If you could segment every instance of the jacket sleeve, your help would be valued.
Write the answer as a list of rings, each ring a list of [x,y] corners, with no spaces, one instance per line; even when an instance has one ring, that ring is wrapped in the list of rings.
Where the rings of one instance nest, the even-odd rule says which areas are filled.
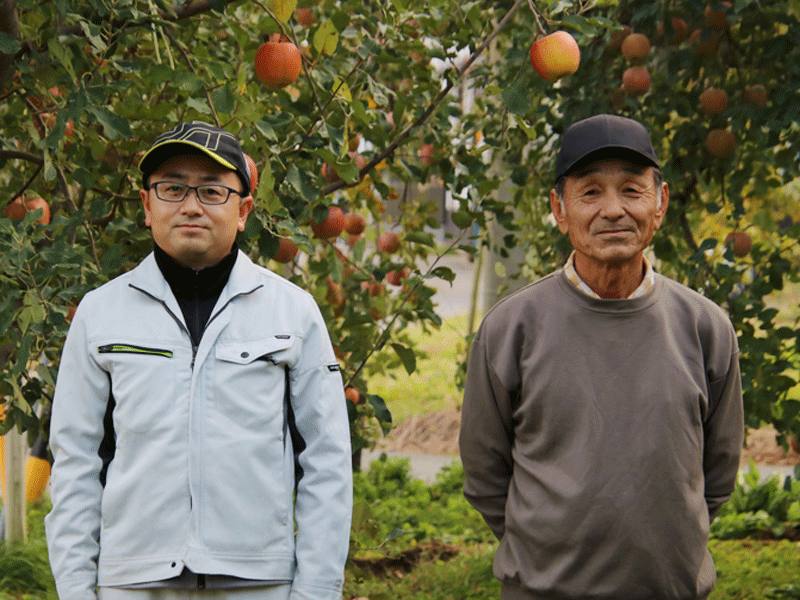
[[[722,506],[730,497],[735,488],[744,438],[743,407],[738,346],[735,332],[728,322],[728,340],[722,340],[721,347],[729,350],[721,359],[719,367],[709,364],[709,409],[704,422],[704,454],[705,498],[709,514],[709,520],[713,521]]]
[[[352,460],[349,425],[341,376],[325,324],[317,306],[309,295],[305,309],[305,328],[299,361],[290,372],[290,400],[297,432],[301,439],[296,447],[298,467],[301,471],[297,486],[295,506],[297,567],[290,596],[290,600],[340,600],[349,545],[352,504]]]
[[[504,386],[490,362],[491,351],[487,346],[487,339],[479,331],[472,345],[466,378],[459,438],[460,453],[465,473],[464,495],[471,505],[479,511],[497,538],[502,539],[505,529],[505,507],[513,470],[512,446],[513,442],[513,429],[511,423],[511,411],[514,394]]]
[[[99,550],[102,488],[99,477],[102,461],[98,453],[104,432],[103,421],[110,393],[109,377],[92,358],[87,339],[85,315],[89,312],[84,302],[78,308],[66,340],[58,373],[50,426],[50,445],[54,458],[51,476],[51,491],[52,509],[45,519],[49,558],[59,598],[73,600],[96,599],[97,565]]]

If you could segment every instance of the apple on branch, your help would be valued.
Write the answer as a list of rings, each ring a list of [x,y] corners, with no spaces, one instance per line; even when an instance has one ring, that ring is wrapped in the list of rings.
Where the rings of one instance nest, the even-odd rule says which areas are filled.
[[[576,72],[580,63],[580,49],[575,39],[568,33],[564,31],[557,31],[535,41],[530,50],[530,58],[533,68],[543,79],[553,82],[565,76],[570,75]]]

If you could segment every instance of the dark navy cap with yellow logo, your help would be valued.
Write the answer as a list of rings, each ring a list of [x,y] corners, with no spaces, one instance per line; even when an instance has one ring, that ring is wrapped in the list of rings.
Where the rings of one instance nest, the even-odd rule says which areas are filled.
[[[140,161],[139,168],[142,173],[144,187],[148,190],[148,179],[164,162],[173,156],[185,153],[202,153],[226,168],[236,172],[241,180],[245,194],[249,193],[251,175],[244,153],[236,136],[224,130],[200,121],[191,121],[180,125],[158,136]]]

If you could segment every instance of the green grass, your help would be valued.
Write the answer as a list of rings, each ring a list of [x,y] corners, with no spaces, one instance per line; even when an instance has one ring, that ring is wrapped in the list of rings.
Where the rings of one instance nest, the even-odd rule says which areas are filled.
[[[431,487],[408,476],[408,465],[395,458],[379,464],[367,474],[357,476],[359,497],[371,507],[371,523],[366,521],[359,536],[372,546],[385,537],[393,538],[378,551],[353,550],[350,558],[370,558],[372,562],[350,560],[347,567],[344,599],[365,598],[373,600],[496,600],[500,587],[492,574],[492,559],[496,544],[480,518],[467,506],[459,490],[463,475],[457,464],[446,470]],[[711,540],[709,546],[718,569],[718,582],[710,600],[774,600],[800,597],[800,542],[747,540]],[[48,568],[43,522],[50,505],[45,501],[29,505],[29,539],[25,546],[11,548],[0,546],[0,600],[56,600],[53,580]],[[401,536],[386,536],[394,530],[403,531]]]
[[[400,422],[414,415],[420,416],[436,411],[460,407],[462,394],[457,388],[455,381],[456,368],[466,347],[465,338],[467,327],[467,316],[459,316],[444,320],[440,329],[426,336],[419,327],[410,327],[408,331],[412,340],[426,356],[417,360],[416,371],[410,375],[401,369],[395,370],[392,376],[372,376],[369,380],[369,392],[383,397],[392,413],[394,423]]]
[[[30,503],[28,507],[28,538],[26,544],[18,546],[0,545],[0,600],[57,600],[54,581],[50,571],[44,531],[44,517],[50,509],[49,500]]]
[[[786,540],[775,542],[748,540],[711,540],[709,547],[716,564],[718,575],[718,582],[709,600],[750,600],[758,598],[800,598],[800,543]],[[796,595],[768,595],[778,588],[791,589],[790,585],[795,587]]]
[[[345,598],[363,597],[372,600],[386,600],[400,598],[407,600],[495,600],[499,595],[499,585],[492,573],[492,559],[495,546],[484,544],[465,548],[457,557],[445,562],[434,560],[422,563],[409,573],[397,568],[379,577],[351,572],[345,588]],[[768,542],[742,540],[712,541],[708,544],[718,569],[718,580],[709,600],[752,600],[776,598],[800,598],[800,545],[788,541]]]

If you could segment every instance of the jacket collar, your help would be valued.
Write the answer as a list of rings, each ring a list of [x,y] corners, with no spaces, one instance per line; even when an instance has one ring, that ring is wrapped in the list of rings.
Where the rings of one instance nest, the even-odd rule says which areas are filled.
[[[131,271],[129,285],[144,292],[162,302],[175,301],[174,296],[167,281],[156,262],[155,253],[151,252],[138,266]],[[218,303],[219,307],[235,296],[253,292],[262,285],[256,266],[242,251],[238,249],[235,263],[226,284],[221,293]]]

